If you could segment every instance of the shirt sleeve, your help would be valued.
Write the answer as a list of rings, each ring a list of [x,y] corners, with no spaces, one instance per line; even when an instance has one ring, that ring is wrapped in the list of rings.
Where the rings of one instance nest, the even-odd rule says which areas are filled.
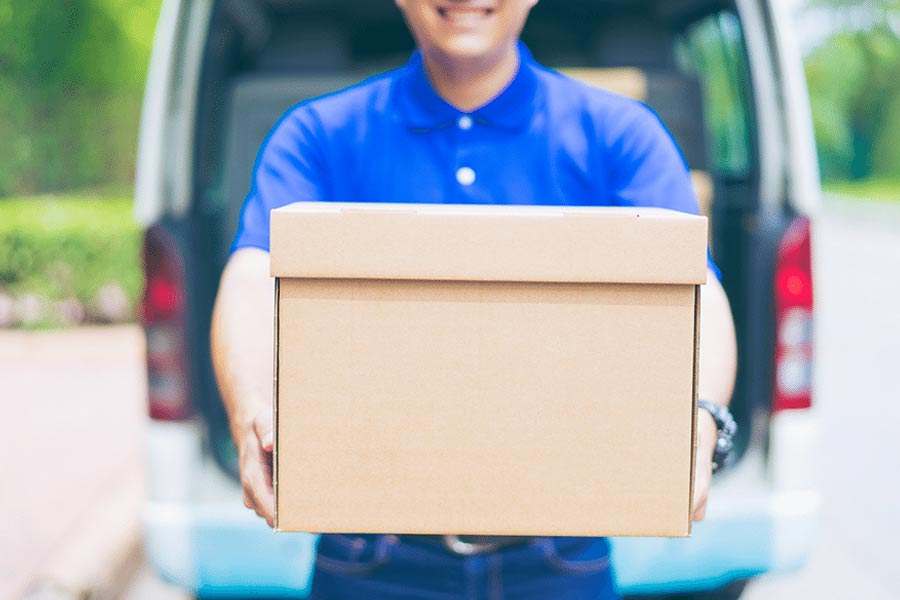
[[[687,165],[676,143],[657,115],[646,105],[636,105],[635,110],[619,123],[608,146],[612,155],[609,159],[613,166],[610,181],[614,202],[626,206],[648,206],[665,208],[699,215],[698,204]],[[708,250],[708,262],[710,270],[721,280],[721,274]]]
[[[269,235],[270,211],[275,208],[298,201],[319,201],[325,199],[325,166],[321,144],[318,140],[315,115],[305,106],[301,106],[288,113],[272,130],[259,152],[254,169],[251,188],[243,203],[235,236],[231,248],[231,253],[243,247],[254,247],[269,251]]]

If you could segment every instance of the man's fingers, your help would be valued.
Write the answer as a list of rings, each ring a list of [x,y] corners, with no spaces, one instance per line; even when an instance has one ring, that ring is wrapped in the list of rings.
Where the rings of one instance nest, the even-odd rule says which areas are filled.
[[[700,500],[701,501],[695,503],[692,510],[692,521],[699,521],[704,519],[707,505],[707,498],[705,497]]]
[[[253,435],[245,437],[242,450],[241,465],[241,476],[243,487],[245,506],[252,509],[270,525],[274,527],[274,494],[272,482],[272,474],[271,455],[274,444],[272,417],[270,411],[261,411],[253,421]]]
[[[704,482],[696,482],[700,485],[695,486],[695,494],[692,505],[692,520],[697,521],[704,520],[706,509],[708,502],[708,492],[709,478]]]
[[[244,487],[245,504],[249,503],[249,508],[251,508],[271,526],[274,526],[274,495],[270,485],[260,473],[249,478]]]
[[[705,503],[708,490],[709,482],[705,475],[698,471],[694,485],[694,489],[692,501],[692,509],[696,510],[701,504]]]
[[[707,503],[705,499],[699,506],[695,508],[692,518],[693,521],[702,521],[705,517]]]
[[[274,496],[272,492],[264,482],[260,479],[252,489],[255,503],[255,509],[258,515],[264,519],[270,527],[274,526]]]
[[[241,458],[241,479],[243,488],[245,505],[254,510],[257,514],[265,519],[271,527],[274,523],[274,494],[272,482],[271,455],[265,452],[261,447],[261,440],[256,439],[256,436],[248,436],[245,440]]]
[[[712,464],[710,460],[703,460],[702,455],[698,455],[696,467],[692,504],[692,520],[697,521],[702,520],[705,514],[712,474]]]
[[[259,415],[254,419],[253,424],[254,430],[262,448],[267,452],[272,452],[274,445],[274,441],[273,428],[271,415],[267,412]]]

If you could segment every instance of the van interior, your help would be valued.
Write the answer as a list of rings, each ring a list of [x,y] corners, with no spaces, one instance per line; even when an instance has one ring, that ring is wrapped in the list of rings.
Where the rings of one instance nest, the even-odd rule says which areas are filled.
[[[741,345],[750,333],[746,290],[750,243],[742,221],[759,206],[752,91],[740,20],[731,2],[708,0],[542,0],[534,9],[522,37],[538,61],[581,80],[644,101],[656,111],[676,139],[691,170],[702,210],[711,217],[711,247],[732,302]],[[220,0],[214,7],[203,58],[196,125],[190,222],[193,264],[188,266],[196,308],[191,320],[192,339],[207,340],[212,305],[260,145],[281,115],[295,103],[348,86],[367,76],[403,64],[415,46],[399,12],[391,0]],[[207,344],[192,349],[196,409],[208,424],[211,449],[222,467],[235,474],[236,461],[211,368]],[[765,379],[767,365],[751,364],[753,356],[742,356],[732,409],[741,427],[739,451],[747,447],[754,415],[768,408],[768,395],[761,392],[760,378]]]

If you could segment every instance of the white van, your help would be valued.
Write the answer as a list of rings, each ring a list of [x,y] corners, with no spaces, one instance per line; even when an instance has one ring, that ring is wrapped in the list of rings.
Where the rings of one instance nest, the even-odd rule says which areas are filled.
[[[711,218],[711,245],[733,307],[740,349],[739,376],[731,408],[741,426],[736,464],[716,477],[707,516],[688,539],[613,539],[615,575],[623,594],[737,599],[748,579],[763,573],[798,568],[808,555],[820,500],[811,483],[815,426],[811,387],[813,304],[810,247],[811,216],[821,200],[808,100],[800,62],[781,0],[542,0],[533,11],[523,37],[538,61],[596,85],[643,100],[656,110],[676,138],[691,168],[701,205]],[[163,0],[144,104],[136,189],[136,214],[145,227],[146,291],[142,306],[147,338],[149,413],[145,524],[147,557],[162,576],[199,596],[304,597],[310,587],[315,536],[273,533],[242,505],[235,455],[213,377],[208,346],[211,308],[258,149],[278,117],[294,103],[352,84],[367,75],[404,63],[414,45],[392,0]]]

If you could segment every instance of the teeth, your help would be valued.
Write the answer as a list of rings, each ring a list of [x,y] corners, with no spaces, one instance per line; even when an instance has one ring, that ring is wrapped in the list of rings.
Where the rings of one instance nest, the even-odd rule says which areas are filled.
[[[442,6],[437,9],[440,16],[444,18],[451,17],[462,17],[460,18],[483,16],[489,16],[494,12],[493,8],[468,7],[464,6],[452,7]]]

